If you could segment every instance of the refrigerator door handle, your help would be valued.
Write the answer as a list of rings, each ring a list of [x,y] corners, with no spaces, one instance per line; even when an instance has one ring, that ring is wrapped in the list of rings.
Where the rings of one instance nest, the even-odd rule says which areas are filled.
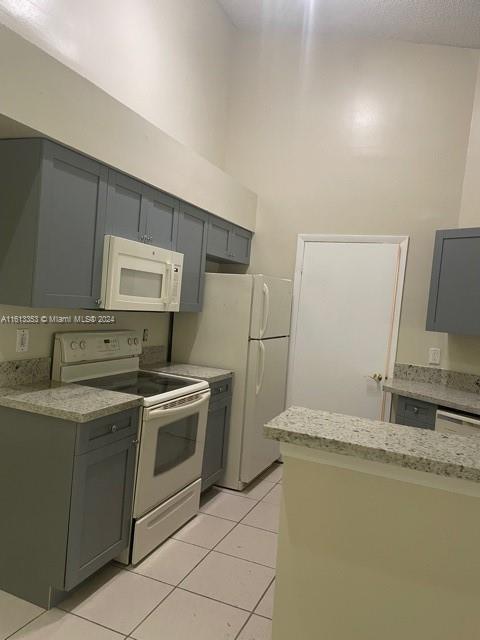
[[[265,347],[262,341],[259,341],[260,357],[260,364],[259,369],[257,374],[256,395],[258,396],[262,387],[263,383],[265,368]]]
[[[268,286],[265,282],[263,285],[264,304],[263,309],[263,320],[262,327],[260,332],[260,336],[262,339],[265,334],[269,318],[270,310],[270,291]]]

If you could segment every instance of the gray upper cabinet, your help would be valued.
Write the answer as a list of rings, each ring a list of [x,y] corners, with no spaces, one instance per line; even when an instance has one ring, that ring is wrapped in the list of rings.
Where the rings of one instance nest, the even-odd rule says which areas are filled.
[[[202,210],[182,202],[180,206],[177,235],[176,250],[184,255],[180,311],[200,311],[202,307],[205,269],[208,226],[208,214]]]
[[[146,230],[147,241],[152,244],[167,249],[175,249],[178,226],[179,204],[178,200],[163,193],[157,190],[152,189],[150,206],[148,212]]]
[[[7,303],[41,307],[96,308],[100,292],[107,189],[107,168],[101,164],[48,140],[0,140],[0,209],[2,213],[0,224],[0,300]]]
[[[252,233],[242,228],[233,225],[230,244],[230,254],[233,261],[243,264],[249,264],[250,262],[251,243],[252,239]]]
[[[114,170],[110,169],[108,176],[108,189],[106,233],[112,235],[138,241],[143,241],[146,235],[147,217],[151,202],[149,198],[152,189],[141,182]]]
[[[480,335],[480,227],[470,229],[437,230],[435,243],[426,326],[427,330],[466,335]]]
[[[229,251],[230,239],[232,227],[231,223],[211,215],[209,219],[207,253],[210,258],[218,259],[222,261],[229,259]]]
[[[208,257],[216,261],[223,262],[245,264],[249,264],[252,233],[227,221],[210,214],[209,222],[207,252]]]

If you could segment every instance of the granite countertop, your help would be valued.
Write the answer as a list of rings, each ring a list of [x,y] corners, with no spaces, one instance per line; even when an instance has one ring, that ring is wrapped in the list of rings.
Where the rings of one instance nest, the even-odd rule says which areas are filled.
[[[95,388],[76,383],[66,384],[48,381],[43,382],[5,387],[0,387],[0,406],[63,419],[76,422],[82,423],[142,405],[142,398],[134,395]]]
[[[434,431],[405,426],[299,407],[291,407],[264,426],[265,436],[278,441],[322,450],[333,453],[389,464],[442,476],[480,482],[480,438],[441,434]]]
[[[199,365],[174,363],[172,364],[161,363],[144,365],[141,369],[152,371],[162,372],[174,375],[180,375],[204,380],[210,383],[217,382],[231,376],[234,373],[230,370],[215,368]]]
[[[383,385],[383,390],[396,394],[455,409],[469,413],[480,415],[480,393],[452,388],[452,387],[436,383],[395,378],[392,381],[386,381]]]

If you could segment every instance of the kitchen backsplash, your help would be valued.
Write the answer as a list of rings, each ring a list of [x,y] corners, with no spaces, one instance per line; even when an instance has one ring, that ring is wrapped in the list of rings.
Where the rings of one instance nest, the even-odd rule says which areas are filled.
[[[480,375],[466,373],[448,370],[435,367],[422,366],[413,364],[408,364],[396,363],[394,370],[394,377],[399,379],[408,380],[414,380],[418,382],[427,382],[444,385],[459,390],[480,393]]]
[[[22,384],[27,384],[44,381],[50,379],[51,361],[51,357],[44,357],[42,358],[35,358],[31,359],[15,360],[0,362],[0,386],[8,386]]]

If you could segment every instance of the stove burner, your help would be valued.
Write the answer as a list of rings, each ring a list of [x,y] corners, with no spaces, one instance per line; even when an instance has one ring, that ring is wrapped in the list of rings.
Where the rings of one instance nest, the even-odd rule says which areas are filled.
[[[136,371],[127,373],[101,377],[81,381],[82,385],[141,396],[146,398],[169,392],[174,391],[194,385],[198,381],[187,381],[177,378],[163,375],[160,373],[155,373],[143,371]]]

